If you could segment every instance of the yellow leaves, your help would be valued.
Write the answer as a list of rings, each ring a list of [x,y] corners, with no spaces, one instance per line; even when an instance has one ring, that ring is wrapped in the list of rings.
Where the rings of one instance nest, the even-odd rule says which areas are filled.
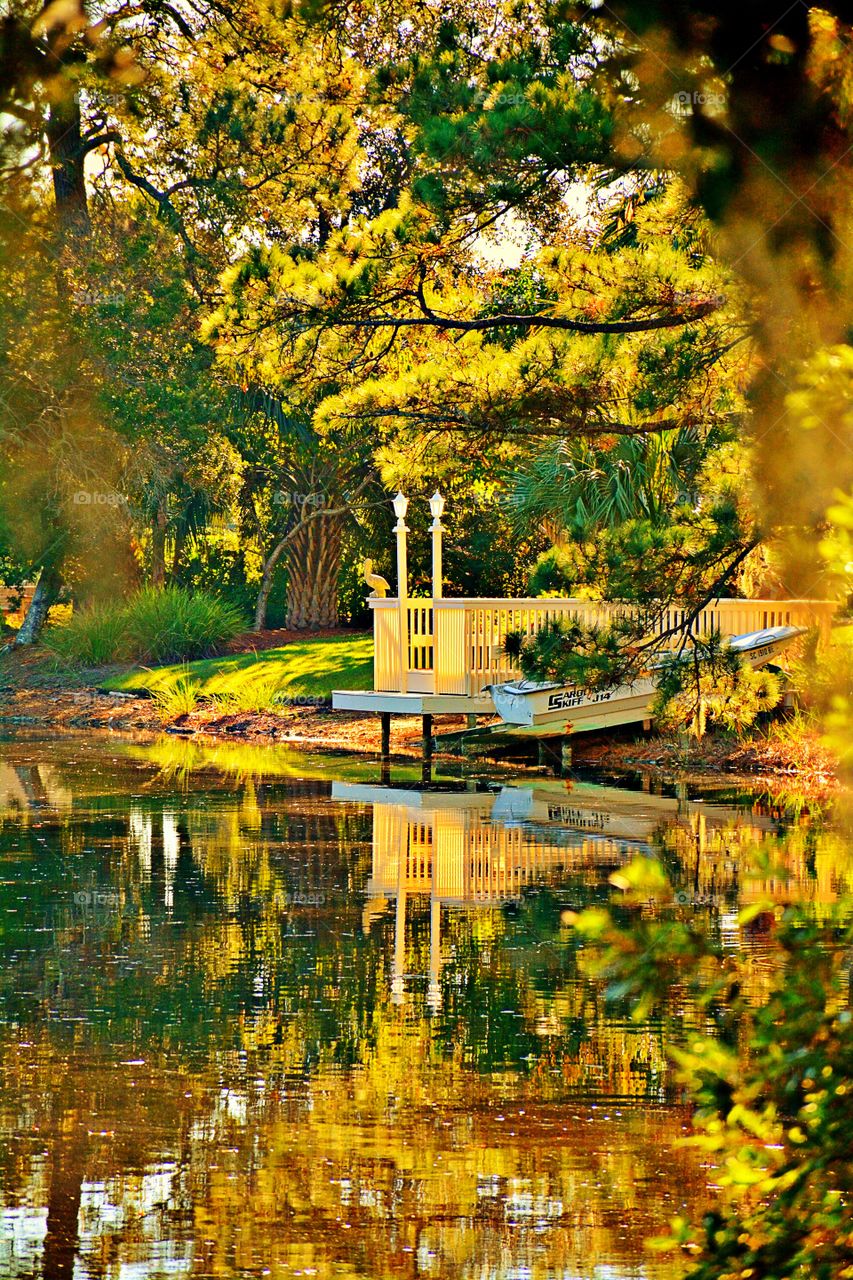
[[[570,925],[587,938],[597,940],[602,938],[608,930],[612,923],[609,911],[601,908],[589,907],[579,913],[567,912],[563,913],[564,922]]]
[[[721,1185],[737,1188],[746,1188],[758,1185],[766,1180],[766,1171],[762,1168],[756,1166],[738,1155],[730,1155],[725,1162],[725,1173],[721,1174],[720,1179]]]
[[[717,1041],[707,1038],[696,1038],[685,1051],[673,1045],[670,1049],[670,1056],[682,1069],[683,1073],[688,1076],[701,1070],[703,1074],[711,1074],[723,1079],[732,1079],[736,1077],[738,1067],[736,1055]],[[714,1122],[710,1122],[705,1127],[712,1132]]]
[[[778,1136],[778,1126],[766,1114],[758,1113],[738,1103],[730,1111],[726,1121],[731,1125],[737,1125],[765,1142],[769,1142]]]
[[[660,862],[654,858],[636,857],[632,861],[610,876],[610,883],[621,889],[646,896],[654,896],[668,890],[669,883]]]
[[[738,925],[744,926],[749,924],[761,915],[774,912],[775,906],[774,902],[767,898],[762,898],[750,904],[742,909],[738,914]]]

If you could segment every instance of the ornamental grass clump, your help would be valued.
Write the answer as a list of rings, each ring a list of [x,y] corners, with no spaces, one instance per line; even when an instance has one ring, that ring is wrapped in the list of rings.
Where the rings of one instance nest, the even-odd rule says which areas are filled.
[[[126,627],[132,658],[156,664],[187,660],[207,656],[217,646],[233,638],[245,627],[245,622],[237,607],[206,592],[192,592],[180,587],[171,587],[161,590],[148,587],[142,589],[129,603],[126,610]]]
[[[52,627],[45,639],[45,646],[61,661],[72,666],[95,666],[118,661],[140,661],[156,665],[176,661],[185,661],[206,656],[242,631],[246,623],[236,607],[207,592],[191,592],[181,587],[169,587],[162,590],[145,587],[123,604],[86,608],[74,613],[67,625]]]
[[[187,666],[173,683],[160,687],[152,691],[152,697],[162,722],[168,723],[193,712],[199,704],[200,692],[198,682],[193,679]]]
[[[126,627],[123,608],[114,606],[95,606],[73,614],[66,624],[51,627],[46,633],[44,643],[47,650],[61,663],[72,666],[95,667],[111,663],[128,657]]]

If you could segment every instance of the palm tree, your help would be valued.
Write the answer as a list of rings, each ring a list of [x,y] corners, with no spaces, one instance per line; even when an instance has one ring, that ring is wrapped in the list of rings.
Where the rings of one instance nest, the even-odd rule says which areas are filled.
[[[513,475],[509,487],[508,507],[515,524],[525,529],[544,526],[555,543],[586,540],[598,532],[618,527],[632,520],[645,520],[656,526],[668,522],[677,506],[695,507],[699,500],[698,479],[710,453],[722,443],[722,432],[715,426],[704,432],[688,426],[647,436],[619,436],[611,444],[575,438],[560,440],[539,450]]]

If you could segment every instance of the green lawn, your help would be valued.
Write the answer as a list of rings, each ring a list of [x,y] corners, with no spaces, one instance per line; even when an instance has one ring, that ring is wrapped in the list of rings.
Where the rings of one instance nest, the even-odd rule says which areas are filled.
[[[202,696],[245,696],[255,690],[264,690],[273,685],[287,697],[329,698],[333,689],[372,689],[373,642],[370,634],[355,633],[350,635],[308,639],[265,651],[242,653],[149,669],[137,668],[106,681],[102,687],[121,692],[166,690],[187,674],[197,685]]]

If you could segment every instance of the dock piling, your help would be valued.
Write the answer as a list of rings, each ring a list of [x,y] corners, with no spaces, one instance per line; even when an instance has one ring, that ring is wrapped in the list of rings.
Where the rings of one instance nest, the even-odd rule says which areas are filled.
[[[423,715],[422,720],[422,752],[424,763],[431,762],[433,750],[432,723],[432,715]]]

